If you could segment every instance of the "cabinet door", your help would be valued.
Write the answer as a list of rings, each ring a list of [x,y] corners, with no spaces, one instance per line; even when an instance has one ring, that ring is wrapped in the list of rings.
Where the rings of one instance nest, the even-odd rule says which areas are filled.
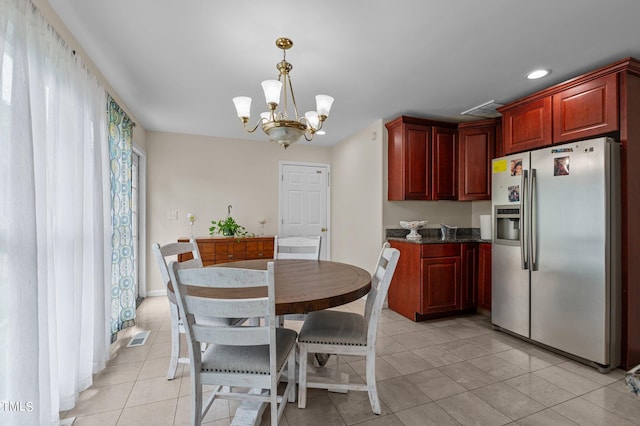
[[[201,240],[197,240],[198,247],[203,264],[203,266],[207,266],[211,265],[215,263],[215,244],[213,241]]]
[[[405,199],[410,200],[432,200],[432,195],[431,191],[432,183],[431,176],[432,172],[431,167],[431,160],[432,156],[430,127],[411,124],[404,125],[404,141],[405,177]]]
[[[459,163],[459,183],[458,200],[491,200],[491,160],[494,154],[495,136],[495,126],[493,126],[471,127],[462,128],[459,132],[459,143],[458,147]]]
[[[456,130],[447,128],[433,127],[432,148],[433,153],[432,158],[433,182],[433,200],[453,200],[457,199],[457,151]]]
[[[432,200],[431,159],[431,126],[403,122],[404,116],[387,124],[388,136],[388,200],[392,201],[403,200]]]
[[[553,136],[554,144],[599,135],[618,130],[618,86],[616,74],[612,74],[585,83],[557,94],[553,96]]]
[[[492,159],[501,157],[505,155],[504,153],[503,134],[503,129],[502,118],[498,118],[496,122],[495,127],[495,136],[494,151]]]
[[[452,311],[460,309],[460,257],[426,258],[421,260],[422,287],[422,300],[421,313],[426,314]]]
[[[551,97],[545,97],[545,98],[527,103],[518,107],[502,112],[503,116],[503,138],[504,154],[507,155],[513,153],[525,151],[549,145],[552,143],[552,106]]]
[[[215,264],[237,261],[244,260],[246,259],[246,243],[243,241],[238,241],[232,238],[233,239],[228,239],[220,240],[215,242]]]
[[[492,245],[487,243],[480,243],[479,248],[478,275],[478,307],[490,311],[491,309],[491,267]]]
[[[400,314],[413,321],[416,321],[416,314],[420,313],[421,293],[421,270],[420,255],[421,245],[407,242],[390,240],[391,247],[396,248],[401,251],[400,257],[388,291],[388,304],[390,309]]]
[[[273,246],[273,239],[261,238],[260,239],[250,240],[246,241],[246,260],[259,259],[269,259],[273,258],[274,253]]]
[[[478,243],[464,243],[462,246],[462,263],[461,267],[462,271],[461,284],[461,309],[468,309],[477,307],[478,295],[478,267]]]

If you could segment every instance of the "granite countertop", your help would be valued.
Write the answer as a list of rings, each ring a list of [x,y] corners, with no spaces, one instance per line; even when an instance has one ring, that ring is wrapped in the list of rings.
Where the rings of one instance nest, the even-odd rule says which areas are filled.
[[[409,231],[401,228],[385,229],[386,240],[400,241],[417,244],[432,244],[455,243],[470,243],[474,242],[481,243],[491,243],[491,240],[480,239],[480,228],[458,228],[456,234],[455,238],[442,239],[440,228],[429,228],[418,230],[418,232],[424,237],[420,240],[410,240],[406,239],[406,235],[408,235]]]

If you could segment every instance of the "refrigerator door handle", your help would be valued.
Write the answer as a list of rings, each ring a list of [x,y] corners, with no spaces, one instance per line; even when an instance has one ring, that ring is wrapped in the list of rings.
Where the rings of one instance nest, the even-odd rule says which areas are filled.
[[[521,265],[521,269],[525,270],[529,269],[528,261],[527,248],[528,248],[527,243],[528,240],[526,234],[527,227],[526,224],[526,219],[528,218],[527,209],[528,204],[527,201],[528,175],[528,171],[524,169],[521,180],[522,196],[522,203],[520,211],[520,231]]]
[[[530,224],[530,234],[529,239],[530,243],[531,271],[538,270],[538,266],[536,257],[537,249],[536,241],[537,231],[537,217],[535,213],[536,211],[536,169],[531,169],[531,178],[530,201],[530,210],[529,214]]]

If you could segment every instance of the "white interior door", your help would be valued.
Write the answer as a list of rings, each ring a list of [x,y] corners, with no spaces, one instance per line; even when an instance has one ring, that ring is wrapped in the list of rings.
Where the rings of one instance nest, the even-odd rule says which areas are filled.
[[[329,259],[329,252],[330,242],[328,221],[329,215],[329,165],[325,164],[293,163],[281,163],[280,210],[280,218],[279,235],[284,237],[289,236],[322,236],[320,259]]]

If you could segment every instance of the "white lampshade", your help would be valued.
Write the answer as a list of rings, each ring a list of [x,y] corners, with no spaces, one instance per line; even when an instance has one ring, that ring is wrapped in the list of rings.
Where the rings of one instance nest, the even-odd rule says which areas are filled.
[[[265,95],[265,99],[268,104],[280,104],[280,94],[282,86],[281,82],[277,80],[266,80],[261,83]]]
[[[318,114],[316,111],[309,111],[305,113],[305,117],[307,121],[307,122],[314,130],[318,129],[320,122]]]
[[[330,96],[326,95],[316,95],[316,101],[317,111],[318,115],[323,116],[329,116],[329,114],[334,98]]]
[[[233,101],[239,118],[247,117],[246,118],[250,117],[250,111],[251,103],[252,99],[249,97],[243,96],[233,97]]]

